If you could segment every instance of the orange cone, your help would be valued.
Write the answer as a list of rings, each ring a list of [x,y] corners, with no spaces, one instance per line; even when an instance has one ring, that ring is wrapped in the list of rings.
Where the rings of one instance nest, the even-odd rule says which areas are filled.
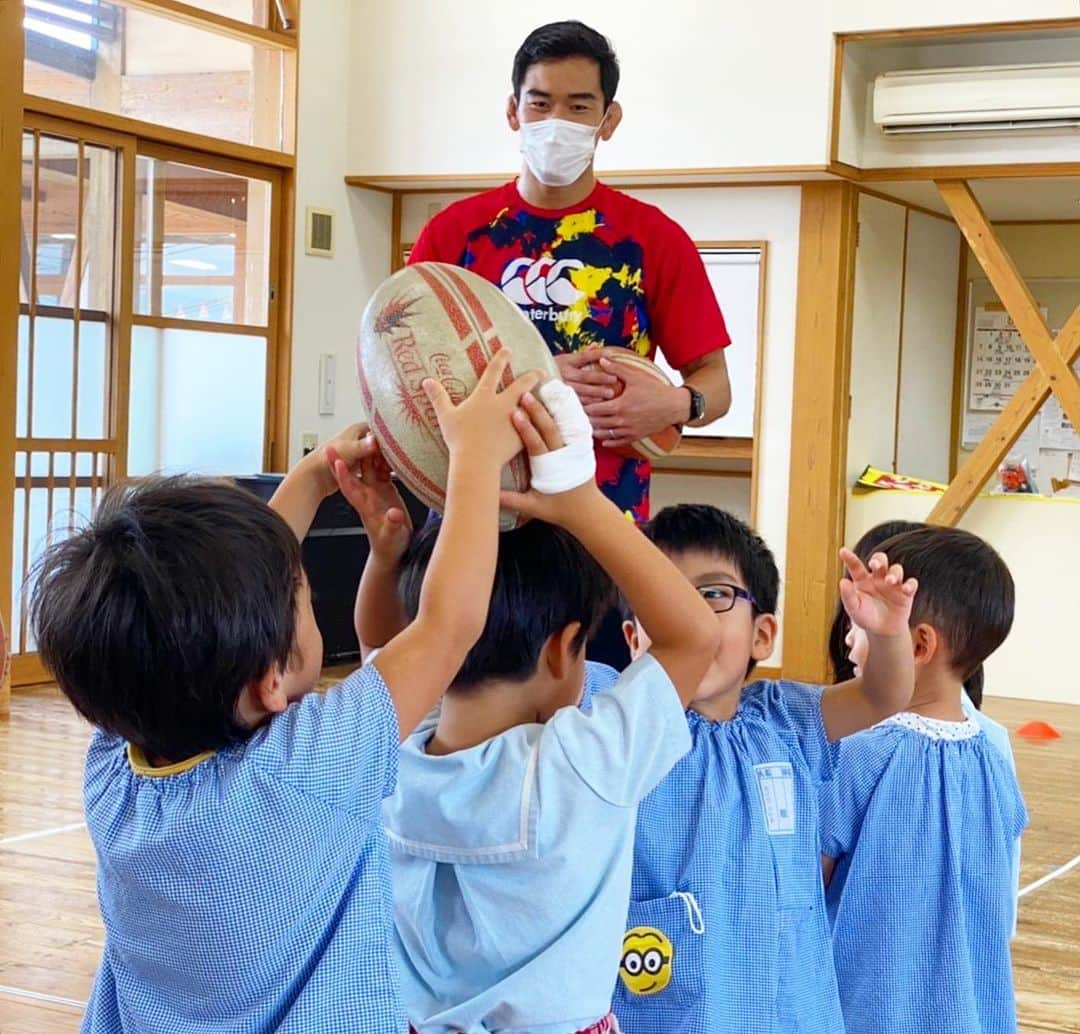
[[[1027,723],[1019,727],[1016,731],[1017,735],[1032,740],[1045,741],[1060,738],[1061,734],[1051,725],[1043,721],[1036,720]]]

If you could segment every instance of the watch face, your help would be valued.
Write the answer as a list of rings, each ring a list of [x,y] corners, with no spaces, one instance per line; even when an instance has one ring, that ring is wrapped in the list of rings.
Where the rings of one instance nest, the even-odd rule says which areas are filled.
[[[705,409],[705,400],[703,395],[695,390],[691,389],[691,419],[695,420],[699,419],[704,415]]]

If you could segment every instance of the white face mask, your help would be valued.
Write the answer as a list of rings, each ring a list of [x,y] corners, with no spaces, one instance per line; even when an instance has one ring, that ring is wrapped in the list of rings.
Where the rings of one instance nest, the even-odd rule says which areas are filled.
[[[551,187],[565,187],[575,182],[587,169],[593,158],[597,143],[599,128],[556,118],[550,118],[520,124],[520,150],[528,167],[539,182]]]

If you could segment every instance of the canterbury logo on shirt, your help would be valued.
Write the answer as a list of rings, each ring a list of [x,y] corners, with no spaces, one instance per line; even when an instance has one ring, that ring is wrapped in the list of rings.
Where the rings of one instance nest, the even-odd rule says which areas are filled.
[[[571,275],[573,271],[584,269],[584,263],[578,259],[555,259],[548,257],[534,259],[519,257],[508,263],[501,274],[500,285],[505,295],[519,306],[528,307],[539,305],[569,306],[583,297],[583,292],[572,282]]]

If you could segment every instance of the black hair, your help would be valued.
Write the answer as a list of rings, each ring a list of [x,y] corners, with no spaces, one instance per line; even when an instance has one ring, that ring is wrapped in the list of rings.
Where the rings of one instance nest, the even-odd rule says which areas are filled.
[[[609,578],[578,541],[566,531],[536,519],[519,528],[500,534],[496,571],[485,629],[452,682],[453,690],[468,689],[496,679],[522,683],[536,673],[545,641],[575,622],[582,626],[572,645],[576,651],[583,648],[614,601],[614,588]],[[418,613],[421,588],[441,524],[433,521],[416,534],[402,561],[399,589],[407,616],[411,622]]]
[[[854,666],[849,658],[846,640],[850,627],[850,621],[842,603],[838,601],[829,638],[829,655],[837,683],[852,679],[855,675]],[[894,536],[930,527],[924,523],[896,519],[883,522],[868,530],[858,541],[852,550],[864,563],[868,562],[872,554],[879,551],[883,543]],[[964,690],[976,708],[981,710],[985,678],[981,662],[964,680]]]
[[[895,536],[882,543],[881,549],[892,563],[902,564],[906,577],[915,577],[919,583],[910,618],[911,628],[923,623],[932,625],[944,641],[954,673],[966,681],[1004,641],[1013,624],[1015,601],[1014,582],[1006,564],[995,550],[978,536],[960,529],[927,526]]]
[[[230,482],[185,476],[148,479],[108,490],[89,525],[47,549],[35,569],[30,613],[38,650],[59,686],[80,713],[95,724],[141,748],[148,756],[177,761],[245,739],[251,731],[238,723],[235,704],[242,689],[276,665],[285,668],[294,652],[297,590],[302,580],[300,546],[285,520],[257,498]]]
[[[683,553],[694,550],[723,556],[734,562],[743,581],[755,600],[755,614],[772,614],[777,611],[779,590],[779,574],[773,554],[762,538],[746,523],[732,514],[707,504],[678,504],[663,509],[644,526],[645,533],[656,546],[669,555]]]
[[[618,60],[609,40],[600,33],[577,20],[567,20],[544,25],[532,31],[516,52],[513,63],[512,82],[515,99],[520,99],[521,90],[527,70],[534,64],[579,56],[594,60],[598,66],[605,111],[614,99],[619,82],[620,72]]]
[[[732,514],[708,504],[677,504],[662,509],[644,526],[643,531],[656,546],[669,556],[676,556],[691,551],[698,551],[725,557],[734,563],[745,587],[754,597],[754,614],[775,614],[778,604],[780,580],[774,556],[764,540],[747,524]],[[622,605],[624,618],[630,620],[634,615],[624,599]],[[753,671],[756,662],[751,658],[748,663],[747,676]]]
[[[829,636],[828,645],[830,661],[837,683],[855,678],[854,666],[849,657],[846,639],[852,625],[842,602],[838,600]],[[901,520],[888,520],[877,525],[865,532],[852,548],[852,552],[864,563],[868,562],[873,553],[878,552],[882,543],[896,535],[926,527],[924,523]]]

